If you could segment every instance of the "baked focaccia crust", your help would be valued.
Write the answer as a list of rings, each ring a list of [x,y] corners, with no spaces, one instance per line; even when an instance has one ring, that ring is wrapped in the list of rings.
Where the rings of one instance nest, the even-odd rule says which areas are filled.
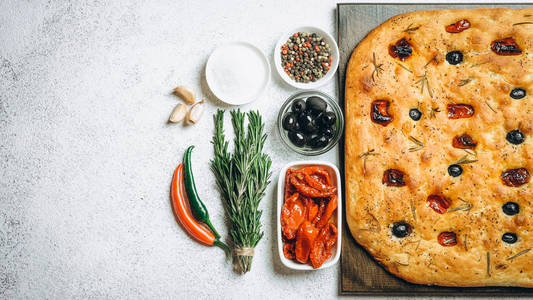
[[[355,240],[391,273],[413,283],[448,286],[508,286],[533,287],[533,249],[533,217],[533,180],[529,181],[529,174],[533,173],[533,27],[533,9],[473,9],[458,10],[418,11],[393,17],[369,33],[353,52],[346,72],[346,141],[345,145],[346,195],[346,216],[348,225]],[[447,33],[446,26],[466,19],[471,27],[459,33]],[[524,138],[521,144],[511,144],[506,137],[511,130],[520,130]],[[519,212],[514,215],[505,214],[502,207],[507,201],[519,204]],[[447,170],[453,163],[462,167],[462,173],[455,178]],[[393,234],[393,224],[407,223],[408,229],[401,232]],[[409,110],[417,108],[423,114],[417,122],[410,117]],[[504,233],[514,233],[517,239],[515,243],[502,241]],[[459,149],[452,141],[466,134],[468,138]],[[457,55],[446,55],[453,51],[460,51],[463,56],[459,64]]]

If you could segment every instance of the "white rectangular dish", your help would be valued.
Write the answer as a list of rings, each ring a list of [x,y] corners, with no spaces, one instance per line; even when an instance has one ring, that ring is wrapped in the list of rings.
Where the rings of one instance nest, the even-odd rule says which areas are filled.
[[[340,173],[337,167],[332,163],[324,161],[294,161],[285,165],[280,171],[277,189],[277,218],[276,220],[278,247],[279,256],[282,263],[288,268],[298,270],[317,270],[327,268],[337,263],[340,257],[342,230],[342,203],[341,182]],[[286,258],[283,252],[283,245],[281,225],[281,212],[284,202],[285,176],[288,168],[301,168],[307,166],[320,166],[326,169],[332,179],[332,183],[336,185],[337,188],[338,204],[336,212],[337,220],[337,242],[331,257],[322,264],[319,268],[315,269],[310,265],[306,264],[302,264]]]

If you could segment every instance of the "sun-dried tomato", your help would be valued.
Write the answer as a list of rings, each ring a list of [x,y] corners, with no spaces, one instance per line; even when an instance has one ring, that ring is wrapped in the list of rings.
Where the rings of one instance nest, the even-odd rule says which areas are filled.
[[[449,33],[459,33],[469,28],[470,28],[470,24],[468,20],[464,19],[462,19],[453,24],[446,26],[445,31]]]
[[[331,251],[337,241],[337,229],[334,224],[329,224],[322,228],[319,233],[313,244],[313,246],[309,257],[312,265],[314,268],[318,268],[328,259],[333,255]]]
[[[313,225],[316,225],[321,220],[324,215],[325,209],[326,211],[327,204],[325,200],[321,200],[323,201],[320,201],[318,205],[319,205],[318,211],[316,216],[314,220],[312,221]]]
[[[440,245],[445,246],[453,246],[457,245],[457,238],[455,233],[453,232],[443,232],[438,235],[438,241]]]
[[[477,142],[474,141],[471,136],[465,133],[459,136],[454,137],[452,142],[452,146],[459,149],[473,149],[477,146]]]
[[[430,195],[427,199],[428,204],[430,208],[431,208],[436,212],[440,214],[444,214],[450,206],[450,204],[451,204],[449,200],[443,196],[439,195]]]
[[[466,104],[448,104],[447,107],[448,118],[451,119],[469,118],[473,116],[474,112],[474,108],[470,105]]]
[[[412,49],[410,43],[404,38],[403,38],[399,40],[394,44],[390,44],[388,49],[390,56],[394,58],[398,58],[402,61],[403,61],[412,55]]]
[[[327,205],[323,214],[320,219],[321,220],[317,222],[317,228],[321,228],[327,224],[329,220],[332,216],[338,205],[337,199],[337,195],[332,195]]]
[[[530,175],[527,169],[525,168],[519,168],[515,169],[509,169],[502,172],[501,177],[502,180],[505,185],[512,187],[517,187],[525,184],[529,182],[530,180]]]
[[[283,205],[281,215],[281,223],[283,234],[286,238],[291,239],[295,237],[299,227],[301,223],[305,221],[306,215],[306,209],[305,205],[301,201],[298,193],[294,193],[292,196],[287,199]]]
[[[523,52],[522,51],[516,42],[513,37],[509,37],[499,40],[494,40],[491,44],[491,50],[497,54],[499,55],[506,56],[519,55]]]
[[[321,167],[317,166],[308,166],[310,167],[305,167],[298,170],[298,172],[301,172],[307,175],[311,175],[314,176],[318,175],[324,178],[325,179],[325,183],[323,184],[331,185],[331,179],[330,175],[327,170]]]
[[[382,179],[382,184],[389,186],[398,187],[407,185],[405,184],[404,178],[405,174],[401,171],[396,169],[389,169],[384,172]]]
[[[319,230],[315,227],[309,222],[305,220],[304,224],[303,222],[298,230],[298,232],[295,247],[295,254],[296,260],[302,263],[307,263],[313,244],[315,239],[318,234]]]
[[[330,196],[336,192],[336,186],[323,191],[318,190],[308,185],[305,181],[305,174],[298,172],[293,172],[291,175],[290,182],[299,193],[305,196],[310,197],[326,197]]]
[[[391,103],[387,100],[376,100],[371,103],[371,120],[375,123],[385,126],[389,124],[393,119],[392,115],[390,115],[388,111],[390,104]]]
[[[316,217],[319,211],[319,205],[314,202],[313,199],[309,198],[306,199],[307,215],[307,221],[308,221],[312,222]]]
[[[283,251],[284,255],[287,259],[291,259],[291,260],[295,258],[295,244],[294,240],[288,240],[290,241],[285,241],[283,247]]]

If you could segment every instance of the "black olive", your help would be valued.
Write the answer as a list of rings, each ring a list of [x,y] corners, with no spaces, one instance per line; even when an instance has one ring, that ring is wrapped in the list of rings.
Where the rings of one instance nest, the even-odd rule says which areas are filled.
[[[514,244],[517,240],[517,235],[514,233],[507,232],[502,235],[502,241],[509,244]]]
[[[307,139],[305,135],[303,133],[295,131],[290,131],[288,134],[289,139],[295,146],[299,147],[303,147],[306,143]]]
[[[307,144],[312,148],[317,149],[326,147],[329,141],[329,139],[324,136],[325,135],[319,134],[310,139]]]
[[[516,129],[507,133],[506,138],[507,141],[512,144],[517,145],[518,145],[524,142],[524,135],[520,130]]]
[[[335,136],[335,130],[334,132],[333,128],[323,128],[321,131],[321,132],[325,137],[329,139],[333,138],[334,134]]]
[[[307,111],[311,112],[314,116],[316,116],[321,113],[326,111],[327,105],[327,103],[321,98],[316,96],[312,96],[307,99],[306,103],[306,107]]]
[[[301,99],[297,99],[295,100],[294,100],[291,107],[292,111],[293,112],[298,113],[302,112],[306,110],[306,104],[305,100]]]
[[[400,60],[404,61],[404,60],[412,55],[412,50],[411,46],[408,41],[404,38],[403,38],[399,40],[394,44],[389,46],[389,53],[392,57],[396,58],[396,57],[400,58]]]
[[[422,115],[422,113],[416,108],[414,108],[409,110],[409,115],[412,120],[417,121],[421,119]]]
[[[404,222],[396,222],[395,224],[394,222],[392,229],[392,233],[395,237],[402,238],[408,236],[411,231],[411,226],[408,224]]]
[[[516,99],[521,99],[525,97],[526,95],[526,91],[524,89],[520,88],[515,88],[511,91],[510,96],[511,98]]]
[[[295,131],[299,129],[299,124],[297,121],[297,117],[294,113],[290,112],[286,114],[283,119],[282,125],[285,130],[291,131]]]
[[[330,111],[323,113],[318,116],[319,124],[323,126],[324,127],[330,127],[335,124],[336,120],[336,116],[334,112]]]
[[[504,213],[505,214],[511,216],[518,214],[520,210],[518,204],[514,202],[507,202],[502,206],[502,210]]]
[[[461,175],[463,171],[462,167],[460,165],[456,164],[453,164],[448,167],[448,171],[449,175],[453,177],[457,177]]]
[[[462,62],[463,60],[463,54],[459,51],[452,51],[446,54],[446,60],[449,64],[454,65],[456,65]]]
[[[299,116],[298,121],[300,127],[303,131],[304,132],[309,134],[311,133],[315,133],[318,129],[317,125],[313,116],[309,114],[304,112]]]

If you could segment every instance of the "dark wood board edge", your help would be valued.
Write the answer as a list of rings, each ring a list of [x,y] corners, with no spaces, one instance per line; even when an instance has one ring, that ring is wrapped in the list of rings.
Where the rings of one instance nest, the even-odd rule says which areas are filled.
[[[476,297],[497,296],[520,297],[533,297],[533,289],[510,287],[448,287],[417,285],[405,281],[385,271],[362,247],[357,244],[351,235],[346,220],[346,214],[344,211],[341,257],[341,264],[339,280],[339,295],[377,296],[471,296]],[[340,54],[337,78],[338,94],[338,102],[344,114],[345,110],[345,74],[349,57],[359,41],[355,45],[351,45],[346,49],[341,36],[346,30],[341,26],[347,26],[343,21],[344,9],[354,5],[389,5],[400,6],[427,5],[429,9],[434,9],[436,5],[450,8],[450,5],[457,6],[483,5],[487,7],[509,7],[517,5],[524,7],[531,7],[528,3],[490,3],[485,4],[479,3],[472,4],[458,3],[441,3],[437,4],[419,3],[388,3],[384,4],[368,3],[338,3],[336,8],[337,38]],[[381,270],[373,276],[384,277],[386,282],[380,286],[354,287],[354,282],[348,282],[345,273],[349,272],[348,264],[354,264],[354,257],[348,256],[348,248],[357,249],[359,257],[364,257],[374,263],[376,270]],[[345,131],[339,144],[339,168],[342,178],[345,178]],[[346,200],[345,185],[342,185],[342,197]],[[398,287],[386,285],[395,282]]]

